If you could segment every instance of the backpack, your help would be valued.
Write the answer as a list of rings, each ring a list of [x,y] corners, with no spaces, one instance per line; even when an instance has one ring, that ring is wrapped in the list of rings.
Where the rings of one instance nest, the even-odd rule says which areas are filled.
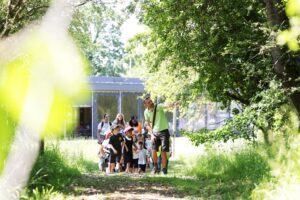
[[[103,120],[101,123],[101,130],[103,128],[104,124]],[[110,127],[112,124],[110,121],[109,123]]]

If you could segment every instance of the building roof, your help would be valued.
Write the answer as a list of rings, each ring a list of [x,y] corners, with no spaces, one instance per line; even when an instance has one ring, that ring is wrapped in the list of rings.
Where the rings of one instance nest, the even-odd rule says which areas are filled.
[[[132,92],[138,92],[143,93],[144,91],[144,83],[141,79],[137,78],[133,78],[115,77],[102,77],[90,76],[89,78],[89,82],[91,85],[93,91],[113,91]]]

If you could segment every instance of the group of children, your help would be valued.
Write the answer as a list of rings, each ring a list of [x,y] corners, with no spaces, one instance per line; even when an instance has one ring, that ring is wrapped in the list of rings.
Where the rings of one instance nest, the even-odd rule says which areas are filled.
[[[98,153],[99,158],[99,169],[102,171],[107,173],[120,172],[125,171],[123,172],[131,173],[135,172],[142,173],[146,172],[147,164],[150,168],[151,158],[151,143],[149,139],[143,137],[142,133],[137,133],[133,131],[135,129],[129,126],[122,130],[122,126],[114,123],[110,126],[110,130],[107,130],[105,134],[105,138],[100,144],[100,149]]]
[[[147,134],[148,130],[146,128],[142,132],[142,124],[137,121],[137,116],[132,116],[130,121],[127,124],[124,119],[124,115],[121,113],[117,113],[115,120],[111,123],[109,120],[109,115],[105,113],[102,120],[99,124],[97,133],[98,143],[100,147],[98,154],[99,158],[99,169],[104,172],[109,173],[117,172],[138,173],[145,173],[147,168],[153,169],[157,172],[160,172],[161,164],[162,160],[161,151],[161,147],[157,150],[155,145],[153,146],[150,138]],[[152,159],[152,154],[153,150],[152,147],[155,148],[155,152],[157,152],[157,160]],[[167,151],[167,159],[170,157],[171,153]],[[171,145],[171,142],[167,144]]]

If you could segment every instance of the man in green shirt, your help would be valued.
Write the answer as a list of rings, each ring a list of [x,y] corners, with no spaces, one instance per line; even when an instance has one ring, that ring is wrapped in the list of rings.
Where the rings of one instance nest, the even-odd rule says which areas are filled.
[[[169,126],[168,122],[164,109],[165,106],[162,104],[157,104],[156,107],[156,113],[154,121],[154,125],[153,122],[155,106],[155,105],[151,99],[150,95],[146,95],[144,98],[144,105],[146,108],[144,112],[145,122],[145,126],[148,131],[151,135],[152,149],[153,169],[152,173],[157,173],[157,152],[160,146],[161,146],[162,168],[163,173],[167,175],[167,159],[166,152],[169,152],[169,146],[170,138],[169,129],[168,131]]]

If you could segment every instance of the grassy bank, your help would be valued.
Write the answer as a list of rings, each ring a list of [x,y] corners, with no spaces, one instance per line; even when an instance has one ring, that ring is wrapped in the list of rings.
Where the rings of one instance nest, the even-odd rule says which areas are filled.
[[[81,151],[77,154],[69,154],[68,152],[64,151],[61,145],[62,142],[51,142],[46,144],[46,148],[44,153],[38,157],[33,169],[32,170],[30,179],[27,186],[21,199],[51,199],[53,195],[57,193],[70,194],[72,186],[76,181],[84,173],[90,173],[98,171],[98,167],[95,163],[90,160],[85,158],[83,153]]]

